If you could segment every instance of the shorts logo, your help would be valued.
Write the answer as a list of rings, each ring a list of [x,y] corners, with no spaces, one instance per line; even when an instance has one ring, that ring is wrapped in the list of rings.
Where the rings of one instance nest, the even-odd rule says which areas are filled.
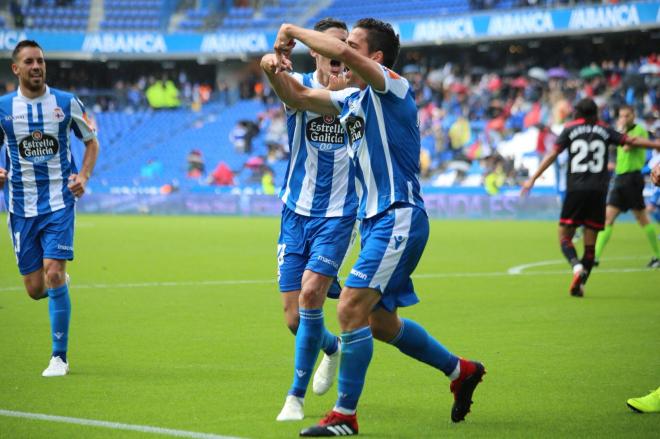
[[[394,249],[397,250],[404,241],[406,237],[401,235],[395,235],[394,238]]]
[[[65,117],[65,115],[63,111],[60,107],[55,107],[53,112],[55,120],[56,120],[59,122],[60,122],[64,121]]]
[[[72,251],[74,250],[73,246],[65,245],[61,244],[57,244],[57,249],[59,250],[68,251]]]
[[[366,274],[354,269],[352,269],[350,273],[352,275],[363,280],[367,280],[368,276]]]
[[[329,265],[336,269],[339,269],[339,264],[338,264],[334,261],[326,257],[319,255],[318,257],[317,255],[317,260]]]
[[[30,162],[35,164],[47,161],[54,157],[59,152],[59,142],[55,137],[45,134],[39,130],[34,130],[31,134],[20,141],[18,147],[21,157]]]

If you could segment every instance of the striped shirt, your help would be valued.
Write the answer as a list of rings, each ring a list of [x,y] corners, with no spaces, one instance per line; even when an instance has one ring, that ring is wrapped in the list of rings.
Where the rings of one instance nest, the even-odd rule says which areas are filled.
[[[356,162],[356,175],[361,185],[361,197],[358,212],[358,219],[371,218],[386,210],[395,203],[406,203],[424,209],[419,178],[420,170],[420,137],[418,117],[413,91],[406,79],[383,67],[383,73],[385,80],[385,90],[381,93],[369,86],[347,97],[337,92],[331,92],[333,102],[341,112],[340,120],[348,134],[349,152]]]
[[[13,214],[22,217],[32,217],[56,211],[74,204],[75,198],[67,186],[69,176],[77,171],[72,158],[69,133],[71,129],[80,140],[87,141],[95,138],[95,133],[88,123],[84,107],[76,97],[70,93],[46,87],[45,93],[39,97],[32,99],[25,97],[20,90],[0,97],[0,144],[6,143],[6,163],[8,174],[4,190],[4,196],[7,210]]]
[[[355,187],[355,169],[346,149],[346,135],[335,115],[326,116],[307,111],[298,111],[287,108],[287,124],[290,153],[290,160],[287,167],[284,185],[280,193],[280,197],[287,207],[298,214],[310,217],[331,217],[352,216],[356,214],[358,202]],[[323,88],[316,78],[315,73],[300,74],[294,73],[293,77],[306,87],[315,88]],[[348,94],[356,89],[348,89],[338,94]]]

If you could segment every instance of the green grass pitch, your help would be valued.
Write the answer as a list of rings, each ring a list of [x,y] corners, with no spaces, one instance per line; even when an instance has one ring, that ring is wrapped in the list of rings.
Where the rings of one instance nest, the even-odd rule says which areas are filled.
[[[40,376],[51,351],[46,301],[34,302],[23,291],[7,233],[0,234],[0,409],[175,429],[246,438],[295,438],[300,429],[316,422],[333,405],[336,387],[322,397],[307,393],[305,421],[288,423],[274,422],[291,381],[294,339],[285,327],[276,282],[276,242],[279,225],[277,218],[78,216],[75,261],[69,265],[73,307],[70,348],[71,375],[47,380]],[[660,385],[660,270],[642,270],[650,257],[648,245],[637,224],[618,223],[600,268],[593,272],[584,300],[568,297],[569,270],[558,249],[555,222],[478,222],[432,221],[430,241],[417,271],[416,287],[422,303],[399,313],[417,320],[453,352],[485,362],[488,373],[475,394],[473,410],[464,423],[452,425],[449,416],[452,399],[445,376],[377,341],[359,411],[360,435],[369,438],[418,438],[657,437],[660,415],[635,415],[625,405],[626,398],[643,395]],[[0,438],[132,438],[157,436],[151,434],[0,416]],[[336,332],[335,302],[329,301],[325,309],[327,326]],[[524,269],[520,275],[506,274],[511,267],[547,261]]]

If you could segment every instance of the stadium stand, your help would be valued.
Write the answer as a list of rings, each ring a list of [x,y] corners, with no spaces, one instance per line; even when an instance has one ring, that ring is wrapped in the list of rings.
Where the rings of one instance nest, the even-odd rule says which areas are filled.
[[[164,29],[169,19],[169,10],[165,7],[165,3],[158,0],[104,0],[104,18],[101,24],[101,30],[150,30],[152,31]]]
[[[24,22],[26,27],[40,29],[51,29],[77,31],[83,31],[87,29],[90,11],[91,0],[75,0],[64,2],[53,0],[30,0],[27,5],[23,10]]]

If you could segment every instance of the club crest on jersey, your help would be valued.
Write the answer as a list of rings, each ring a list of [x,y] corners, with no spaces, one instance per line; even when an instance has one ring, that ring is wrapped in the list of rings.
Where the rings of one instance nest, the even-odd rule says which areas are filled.
[[[18,146],[19,152],[24,159],[35,164],[44,162],[49,160],[57,154],[59,150],[59,145],[58,141],[55,137],[45,134],[39,130],[31,131],[31,134],[21,140]]]
[[[53,114],[56,121],[57,119],[57,122],[60,122],[64,121],[65,117],[64,111],[59,107],[55,107],[53,111]]]
[[[306,125],[306,137],[309,143],[322,151],[330,151],[338,149],[344,146],[345,142],[345,137],[343,129],[338,118],[331,115],[326,115],[319,117],[313,118],[308,121]]]

